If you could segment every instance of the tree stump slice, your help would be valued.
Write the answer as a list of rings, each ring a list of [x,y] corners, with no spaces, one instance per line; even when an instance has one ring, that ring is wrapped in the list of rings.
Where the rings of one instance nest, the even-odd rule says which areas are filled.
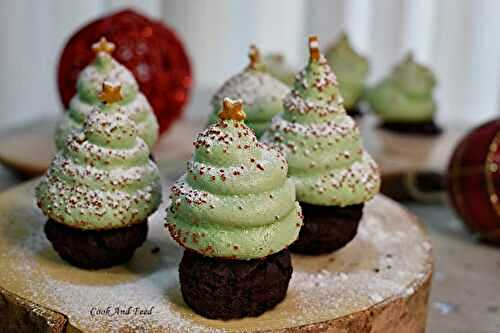
[[[128,264],[110,269],[95,271],[87,271],[70,266],[59,258],[43,234],[43,226],[46,219],[34,204],[33,194],[37,179],[0,194],[0,327],[16,327],[9,332],[30,332],[33,326],[40,332],[311,332],[325,332],[416,333],[425,331],[429,294],[433,265],[431,246],[428,236],[416,217],[391,200],[381,195],[367,203],[357,236],[347,247],[333,254],[313,257],[293,255],[294,272],[286,299],[274,309],[259,317],[228,321],[208,320],[192,312],[183,302],[179,287],[177,267],[183,252],[169,237],[164,227],[164,205],[150,219],[150,230],[148,239]],[[163,169],[164,179],[171,179],[180,172],[177,166]],[[114,315],[98,314],[93,309],[105,310],[108,306]],[[133,314],[135,306],[146,312]],[[116,315],[117,308],[122,311]]]

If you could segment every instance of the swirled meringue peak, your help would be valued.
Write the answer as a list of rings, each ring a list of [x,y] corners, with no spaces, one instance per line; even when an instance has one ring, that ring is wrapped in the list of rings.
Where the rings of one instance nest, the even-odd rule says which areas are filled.
[[[257,141],[253,132],[242,120],[241,101],[232,103],[229,99],[225,99],[219,121],[200,133],[194,142],[195,150],[192,158],[187,165],[187,171],[171,188],[171,203],[167,210],[167,226],[172,237],[182,246],[210,257],[232,258],[244,260],[264,257],[282,250],[296,240],[302,223],[301,209],[295,198],[295,191],[293,183],[287,179],[287,162],[280,153]],[[228,108],[238,108],[237,104],[241,110],[228,112]]]
[[[385,122],[406,122],[410,123],[431,121],[437,109],[433,96],[433,91],[436,85],[436,78],[430,69],[415,62],[411,53],[409,53],[400,64],[397,65],[389,76],[380,82],[368,92],[367,99],[371,107],[378,116]]]
[[[344,106],[348,109],[355,107],[363,93],[365,83],[369,70],[369,65],[367,60],[353,49],[346,34],[342,33],[340,37],[325,53],[326,58],[329,64],[335,73],[339,82],[340,92],[344,99]]]
[[[262,140],[283,153],[286,157],[289,166],[288,175],[295,182],[298,201],[306,203],[329,206],[345,206],[362,203],[369,200],[379,191],[380,177],[376,163],[363,149],[359,130],[354,120],[346,114],[336,78],[323,55],[319,51],[318,41],[313,35],[310,39],[310,59],[308,65],[297,76],[294,88],[284,101],[285,112],[274,118],[270,129],[264,133]]]
[[[66,137],[73,131],[82,127],[86,118],[90,113],[94,107],[100,103],[98,95],[101,91],[102,84],[106,81],[120,84],[122,88],[121,110],[132,120],[136,123],[137,128],[139,135],[148,145],[151,150],[159,137],[159,128],[158,123],[151,106],[144,95],[139,90],[139,86],[131,72],[124,66],[118,63],[110,54],[114,48],[109,49],[103,48],[93,48],[96,52],[96,57],[93,62],[83,69],[79,76],[77,83],[77,93],[70,102],[69,108],[58,125],[55,135],[55,143],[58,150],[63,148]],[[115,45],[106,41],[109,45]]]
[[[243,100],[247,117],[246,120],[246,125],[254,130],[258,138],[270,124],[271,119],[277,114],[283,111],[282,100],[289,91],[287,86],[266,72],[260,58],[259,50],[254,46],[251,46],[249,54],[250,60],[250,64],[246,69],[227,80],[215,94],[211,100],[212,112],[209,118],[209,124],[213,124],[219,121],[217,115],[220,110],[224,98],[227,97]]]
[[[60,223],[76,228],[87,230],[103,230],[123,227],[143,222],[156,210],[161,200],[161,188],[158,168],[149,158],[149,150],[147,144],[139,137],[135,122],[131,121],[118,103],[108,105],[95,107],[87,117],[82,129],[73,132],[67,137],[64,148],[59,150],[52,162],[48,171],[36,188],[37,203],[46,216]]]

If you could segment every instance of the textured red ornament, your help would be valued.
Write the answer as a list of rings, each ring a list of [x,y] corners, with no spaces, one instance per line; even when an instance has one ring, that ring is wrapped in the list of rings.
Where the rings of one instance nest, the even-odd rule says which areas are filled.
[[[478,233],[486,240],[500,244],[500,124],[500,120],[495,120],[486,123],[470,132],[458,145],[453,154],[448,167],[448,187],[450,199],[456,211],[471,231]]]
[[[95,55],[90,47],[103,36],[117,45],[113,55],[118,61],[132,71],[144,93],[154,109],[160,125],[160,131],[164,132],[180,116],[187,101],[192,83],[192,74],[189,59],[179,39],[173,31],[160,22],[150,20],[134,11],[128,9],[105,17],[101,18],[86,25],[74,34],[67,43],[60,58],[58,70],[58,83],[60,95],[64,106],[68,106],[70,100],[76,92],[76,82],[80,71],[94,59]]]

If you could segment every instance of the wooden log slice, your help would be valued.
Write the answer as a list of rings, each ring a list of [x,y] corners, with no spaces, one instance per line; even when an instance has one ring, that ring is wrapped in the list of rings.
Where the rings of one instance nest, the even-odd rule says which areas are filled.
[[[87,271],[70,266],[59,258],[43,234],[45,218],[34,204],[33,195],[36,179],[0,195],[0,312],[10,308],[8,315],[0,315],[0,327],[11,327],[13,321],[37,326],[40,332],[82,331],[87,332],[264,332],[335,332],[408,333],[425,331],[430,285],[433,263],[429,238],[416,218],[396,203],[380,195],[366,205],[365,211],[357,236],[348,246],[334,254],[314,257],[293,256],[294,271],[286,299],[274,309],[257,318],[228,321],[208,320],[192,312],[185,304],[180,293],[177,268],[183,251],[169,238],[164,226],[164,206],[150,220],[150,229],[148,241],[138,250],[130,263],[107,270]],[[171,179],[170,170],[164,179]],[[45,317],[46,325],[39,321]]]

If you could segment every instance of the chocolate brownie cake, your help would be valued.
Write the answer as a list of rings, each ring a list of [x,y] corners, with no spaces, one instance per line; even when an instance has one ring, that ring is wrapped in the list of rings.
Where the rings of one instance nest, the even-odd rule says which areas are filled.
[[[290,250],[294,252],[311,255],[315,255],[327,253],[340,249],[350,242],[356,235],[358,226],[363,214],[364,203],[345,207],[327,206],[321,206],[313,205],[301,202],[301,206],[304,217],[304,224],[300,232],[299,238],[290,246]]]
[[[97,269],[109,267],[125,263],[131,259],[136,249],[142,245],[147,238],[148,226],[146,222],[137,224],[127,227],[100,231],[92,230],[82,230],[70,227],[64,224],[49,219],[45,225],[44,231],[48,239],[60,257],[75,266],[87,269]]]
[[[188,162],[187,172],[171,188],[171,204],[167,209],[166,225],[173,239],[186,249],[179,269],[182,294],[186,303],[196,312],[208,318],[228,319],[249,316],[256,316],[273,307],[285,297],[292,270],[287,247],[296,240],[302,225],[301,209],[295,198],[294,184],[287,177],[287,162],[280,153],[257,141],[255,134],[243,121],[245,117],[241,101],[233,101],[227,98],[224,102],[219,121],[199,134],[194,142],[195,150],[192,160]]]
[[[238,260],[204,256],[193,251],[186,250],[179,267],[181,290],[185,301],[194,311],[208,318],[215,319],[231,319],[252,316],[257,316],[272,308],[282,301],[286,295],[290,279],[293,271],[289,251],[285,249],[275,254],[262,258],[247,260]]]
[[[380,186],[380,177],[377,165],[368,153],[363,149],[360,133],[355,121],[346,113],[337,81],[324,56],[320,53],[317,38],[313,35],[309,40],[310,57],[308,65],[297,75],[294,88],[284,100],[285,111],[274,118],[270,129],[264,133],[262,140],[284,154],[289,164],[288,176],[295,183],[298,200],[303,208],[304,224],[297,243],[290,247],[292,251],[307,254],[319,254],[336,250],[347,244],[356,234],[358,224],[361,218],[363,203],[371,199],[378,191]]]
[[[161,187],[158,168],[154,162],[149,159],[150,152],[147,145],[139,135],[135,124],[120,108],[121,86],[104,83],[100,97],[103,103],[95,108],[88,116],[82,129],[69,134],[63,149],[58,151],[51,164],[49,169],[36,188],[36,195],[38,206],[49,219],[45,228],[46,235],[62,258],[77,266],[88,268],[101,268],[119,264],[130,258],[136,248],[144,242],[147,232],[147,219],[159,206],[161,199]]]

